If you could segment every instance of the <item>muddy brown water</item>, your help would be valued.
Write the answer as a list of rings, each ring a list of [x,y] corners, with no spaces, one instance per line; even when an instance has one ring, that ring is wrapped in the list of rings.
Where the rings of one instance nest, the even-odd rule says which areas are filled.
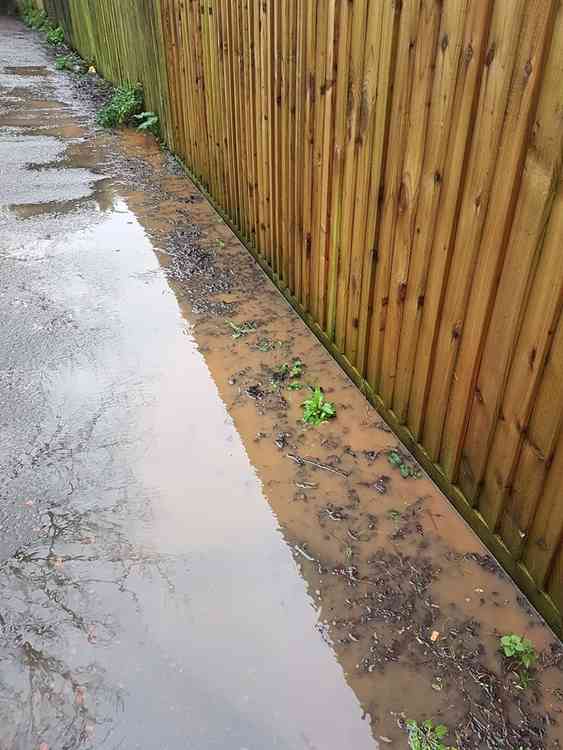
[[[196,188],[151,138],[130,132],[109,134],[94,130],[90,100],[78,95],[85,84],[53,71],[53,60],[35,36],[7,18],[0,19],[0,357],[0,748],[151,748],[333,750],[407,746],[404,720],[430,718],[450,726],[449,742],[461,748],[558,748],[563,741],[563,653],[560,645],[441,494],[404,454],[406,478],[389,461],[389,451],[402,449],[376,413],[293,312]],[[525,690],[513,664],[500,658],[497,637],[506,632],[525,634],[541,656]],[[320,384],[337,409],[336,419],[314,429],[301,421],[308,384]],[[302,361],[301,390],[292,390],[286,366]]]

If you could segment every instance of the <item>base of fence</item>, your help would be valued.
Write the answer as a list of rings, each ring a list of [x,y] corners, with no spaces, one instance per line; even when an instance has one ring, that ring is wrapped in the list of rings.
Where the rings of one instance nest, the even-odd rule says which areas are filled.
[[[198,177],[177,155],[173,154],[174,158],[245,247],[252,255],[264,272],[272,281],[288,302],[378,412],[439,488],[448,498],[463,518],[477,534],[503,568],[514,580],[538,612],[559,638],[563,639],[563,619],[555,604],[545,592],[539,590],[526,568],[512,558],[510,553],[500,537],[490,530],[481,514],[470,504],[459,488],[452,484],[443,472],[439,464],[433,462],[421,445],[417,443],[409,429],[398,421],[393,411],[384,405],[383,401],[341,351],[334,344],[314,319],[303,307],[258,251],[254,248],[218,204]]]

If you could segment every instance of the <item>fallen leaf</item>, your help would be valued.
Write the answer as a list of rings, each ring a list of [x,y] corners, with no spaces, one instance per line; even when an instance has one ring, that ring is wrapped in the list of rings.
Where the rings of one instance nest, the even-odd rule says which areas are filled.
[[[49,750],[49,747],[47,743],[46,742],[42,742],[39,746],[39,749],[37,750]]]
[[[432,642],[436,642],[438,639],[440,635],[440,634],[438,631],[434,630],[431,635],[431,640]]]

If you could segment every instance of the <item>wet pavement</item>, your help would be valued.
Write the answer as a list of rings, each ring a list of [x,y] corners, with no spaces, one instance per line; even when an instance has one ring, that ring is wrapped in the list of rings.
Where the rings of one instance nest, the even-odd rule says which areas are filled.
[[[257,267],[240,243],[172,160],[148,135],[100,132],[93,125],[92,81],[54,72],[52,54],[16,20],[0,18],[0,750],[103,748],[255,750],[334,750],[407,746],[404,720],[432,718],[451,727],[449,742],[461,748],[559,748],[563,743],[563,649],[432,483],[421,473],[384,424]],[[498,636],[509,631],[527,635],[540,656],[525,688],[517,666],[499,655]],[[309,384],[320,384],[337,409],[337,419],[316,428],[302,423],[302,405]],[[297,358],[303,364],[294,378],[288,373]]]

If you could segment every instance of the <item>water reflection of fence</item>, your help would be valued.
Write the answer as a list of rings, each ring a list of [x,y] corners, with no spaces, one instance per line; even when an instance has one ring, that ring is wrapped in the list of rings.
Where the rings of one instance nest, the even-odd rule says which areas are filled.
[[[51,15],[62,23],[75,47],[110,79],[143,82],[148,108],[160,111],[166,138],[264,265],[359,384],[382,409],[394,427],[551,622],[560,628],[563,605],[563,504],[559,489],[563,480],[563,324],[560,319],[563,297],[561,156],[563,141],[563,14],[559,0],[415,0],[259,0],[43,0]]]

